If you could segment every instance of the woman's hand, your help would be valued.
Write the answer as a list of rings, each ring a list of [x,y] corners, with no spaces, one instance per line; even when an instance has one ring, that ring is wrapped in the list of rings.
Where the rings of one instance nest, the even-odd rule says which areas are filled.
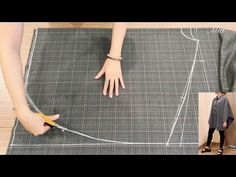
[[[124,81],[123,79],[121,65],[121,61],[114,60],[108,59],[107,58],[102,68],[99,72],[95,77],[95,79],[99,79],[105,72],[105,81],[103,89],[103,94],[107,96],[108,88],[109,85],[109,97],[112,98],[113,96],[113,91],[115,88],[115,95],[118,96],[119,94],[119,82],[120,82],[123,89],[125,89]]]
[[[120,82],[123,89],[125,89],[124,81],[123,79],[121,65],[121,61],[118,59],[122,59],[121,56],[121,52],[124,39],[126,32],[127,27],[127,23],[113,23],[111,46],[109,53],[109,55],[113,57],[115,60],[107,58],[102,68],[99,72],[95,77],[95,79],[99,79],[105,72],[105,81],[103,90],[103,94],[107,96],[108,88],[109,85],[109,97],[112,98],[113,96],[113,92],[115,89],[115,95],[118,96],[119,94],[119,82]]]
[[[227,126],[227,122],[224,122],[223,125],[224,128],[228,127]]]
[[[20,110],[16,110],[16,115],[17,117],[24,127],[24,128],[35,136],[41,135],[48,131],[50,127],[48,126],[44,126],[45,120],[41,117],[30,110],[28,109],[18,109]],[[52,120],[54,121],[59,118],[59,117],[58,113],[57,115],[49,116],[48,117]]]

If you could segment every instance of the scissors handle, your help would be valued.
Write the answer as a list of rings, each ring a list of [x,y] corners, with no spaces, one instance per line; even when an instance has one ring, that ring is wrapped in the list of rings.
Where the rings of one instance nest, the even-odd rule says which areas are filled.
[[[49,117],[41,113],[36,113],[37,115],[43,118],[44,118],[45,122],[45,125],[47,125],[51,127],[53,127],[57,124],[50,119],[51,118],[47,118]]]

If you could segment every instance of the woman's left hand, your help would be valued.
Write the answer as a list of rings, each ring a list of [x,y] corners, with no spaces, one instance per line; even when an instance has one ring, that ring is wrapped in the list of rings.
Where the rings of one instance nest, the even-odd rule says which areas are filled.
[[[121,61],[114,60],[108,59],[107,58],[102,68],[99,72],[95,77],[95,79],[99,79],[105,72],[105,81],[103,89],[103,94],[106,95],[107,93],[108,87],[109,85],[109,97],[112,98],[113,96],[113,91],[115,88],[115,95],[118,96],[119,94],[119,82],[120,82],[123,89],[125,89],[124,81],[123,79],[121,65]]]

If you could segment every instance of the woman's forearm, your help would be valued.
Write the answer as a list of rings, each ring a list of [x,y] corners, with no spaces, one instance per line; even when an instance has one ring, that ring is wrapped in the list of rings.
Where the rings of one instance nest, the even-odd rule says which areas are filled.
[[[19,23],[15,24],[1,24],[0,27],[0,63],[3,75],[7,88],[12,100],[14,107],[19,108],[28,108],[27,101],[25,96],[24,87],[23,75],[22,64],[20,54],[20,48],[23,32],[23,24]]]
[[[128,24],[129,23],[113,23],[112,39],[111,44],[110,54],[115,57],[120,57],[121,55],[122,47],[123,43],[127,28]]]

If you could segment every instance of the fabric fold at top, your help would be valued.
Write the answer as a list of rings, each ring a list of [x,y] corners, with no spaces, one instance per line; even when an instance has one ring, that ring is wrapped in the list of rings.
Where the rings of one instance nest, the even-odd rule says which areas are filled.
[[[223,33],[219,33],[219,38],[221,43],[219,53],[218,69],[219,73],[219,85],[220,91],[229,92],[236,91],[236,32],[228,30],[224,30],[224,32]]]

